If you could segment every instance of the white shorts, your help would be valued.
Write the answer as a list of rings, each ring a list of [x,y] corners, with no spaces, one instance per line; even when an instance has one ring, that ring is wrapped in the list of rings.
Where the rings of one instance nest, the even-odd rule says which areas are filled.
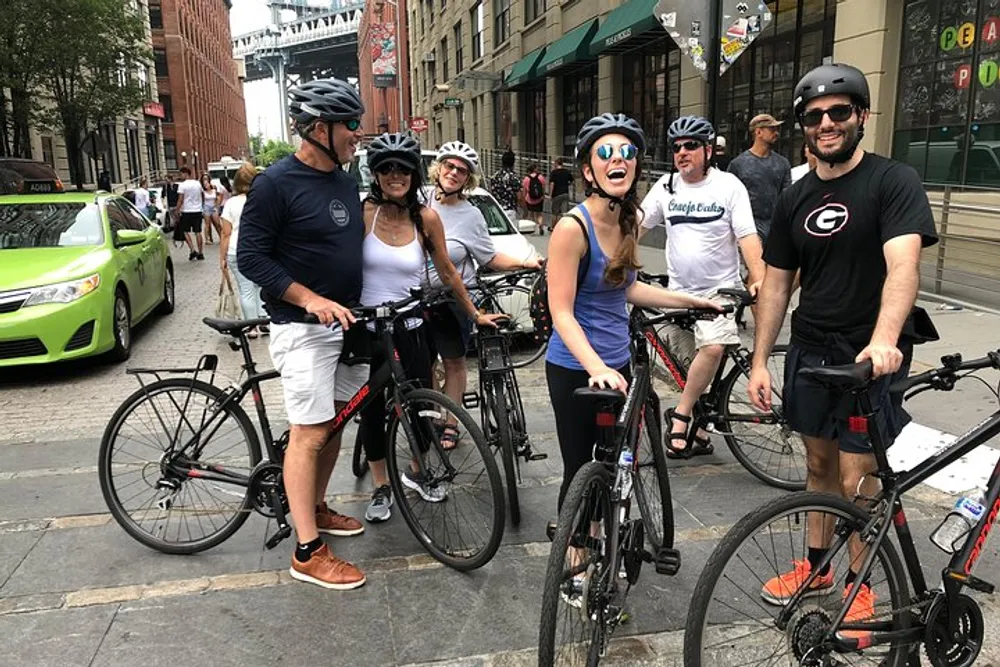
[[[269,350],[276,370],[280,372],[287,417],[290,424],[299,425],[321,424],[334,418],[336,414],[335,401],[347,402],[369,378],[369,367],[366,363],[350,366],[340,365],[339,360],[343,346],[343,332],[339,326],[332,329],[321,324],[292,323],[271,325]]]
[[[688,369],[698,349],[708,345],[737,345],[741,343],[734,313],[710,320],[699,320],[695,322],[692,332],[672,324],[668,324],[658,330],[660,335],[668,345],[677,358]],[[724,304],[733,303],[729,299],[710,294],[704,296],[718,303]]]

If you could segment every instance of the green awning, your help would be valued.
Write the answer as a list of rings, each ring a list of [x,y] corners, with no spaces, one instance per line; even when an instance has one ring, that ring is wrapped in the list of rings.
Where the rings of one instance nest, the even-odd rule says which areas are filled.
[[[609,14],[589,45],[589,56],[597,56],[605,52],[622,50],[623,46],[633,47],[636,38],[655,29],[654,37],[664,37],[667,33],[660,25],[655,13],[658,0],[630,0]]]
[[[593,19],[573,29],[548,47],[544,56],[538,64],[537,70],[540,75],[550,75],[559,69],[577,62],[590,59],[589,46],[592,38],[598,27],[598,19]]]
[[[542,47],[530,53],[519,61],[514,64],[505,80],[505,88],[512,88],[523,84],[537,77],[537,68],[538,62],[545,52],[546,47]]]

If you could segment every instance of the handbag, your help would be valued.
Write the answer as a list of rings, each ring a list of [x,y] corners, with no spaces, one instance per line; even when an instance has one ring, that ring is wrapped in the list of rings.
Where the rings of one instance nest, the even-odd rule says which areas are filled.
[[[236,296],[228,270],[224,271],[222,279],[219,286],[218,295],[215,311],[216,318],[235,320],[242,319],[242,314],[240,304]]]

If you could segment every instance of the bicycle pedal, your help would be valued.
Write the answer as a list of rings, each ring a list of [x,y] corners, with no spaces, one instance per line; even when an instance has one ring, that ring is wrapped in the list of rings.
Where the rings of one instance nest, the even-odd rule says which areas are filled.
[[[478,392],[467,392],[462,395],[462,404],[465,409],[475,409],[479,407],[480,403],[480,398]]]
[[[954,577],[958,580],[961,581],[964,586],[981,593],[992,595],[995,590],[995,585],[971,575],[966,576],[968,577]]]
[[[266,541],[265,546],[268,550],[271,550],[284,540],[290,537],[292,531],[289,525],[286,524],[278,528],[277,532]]]
[[[548,541],[553,542],[554,538],[557,528],[557,524],[554,522],[548,522],[546,526],[546,534]]]
[[[658,574],[673,576],[677,574],[681,565],[681,555],[678,550],[664,547],[659,549],[654,557],[655,569]]]
[[[527,460],[532,461],[539,461],[548,459],[548,453],[538,453],[529,453],[527,459]]]

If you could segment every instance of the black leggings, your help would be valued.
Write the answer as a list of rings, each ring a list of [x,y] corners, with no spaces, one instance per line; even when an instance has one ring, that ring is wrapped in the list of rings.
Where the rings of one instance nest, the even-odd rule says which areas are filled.
[[[592,460],[597,435],[596,414],[596,404],[583,402],[573,397],[574,390],[588,386],[589,375],[586,371],[569,369],[546,362],[546,375],[550,398],[556,421],[556,429],[564,468],[563,479],[558,498],[558,506],[560,510],[568,488],[578,470]],[[618,370],[627,381],[631,381],[630,369],[627,364]]]
[[[394,342],[407,378],[417,381],[423,387],[431,387],[432,369],[424,331],[425,327],[421,325],[413,329],[398,329],[394,335]],[[387,392],[384,387],[362,411],[360,429],[367,459],[371,461],[379,461],[386,458],[386,427],[387,415],[386,410]],[[374,339],[371,360],[371,369],[373,373],[380,367],[386,358],[380,342]]]

